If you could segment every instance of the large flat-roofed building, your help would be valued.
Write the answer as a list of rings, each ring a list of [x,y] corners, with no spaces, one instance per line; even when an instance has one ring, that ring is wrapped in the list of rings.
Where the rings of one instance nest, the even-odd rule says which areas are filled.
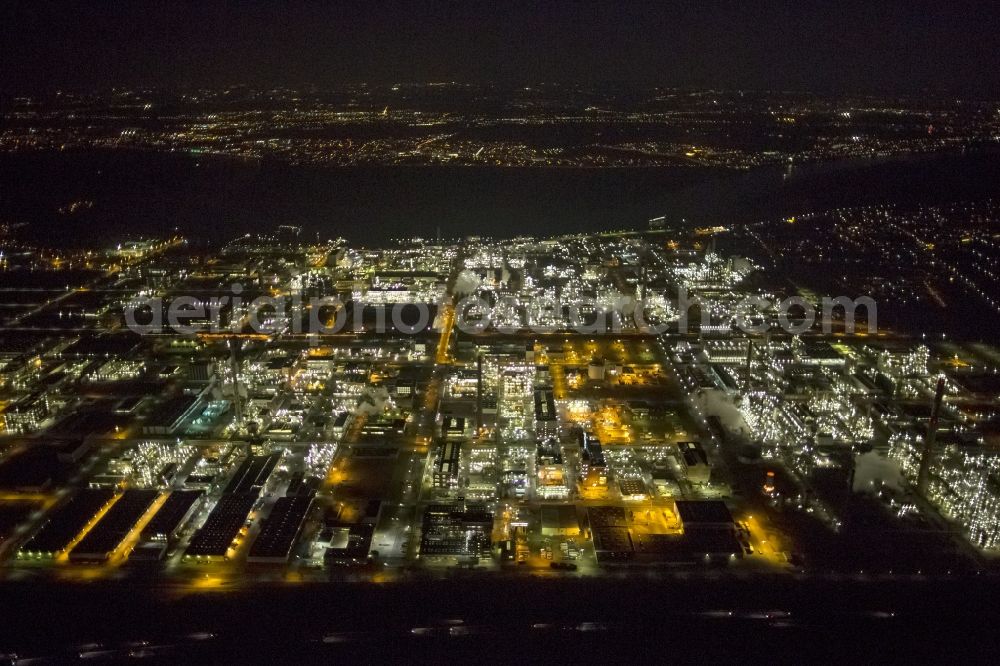
[[[695,484],[706,484],[710,481],[711,471],[707,455],[700,443],[692,441],[685,441],[676,443],[680,456],[681,466],[688,481]]]
[[[558,422],[552,389],[546,389],[539,389],[534,392],[534,421],[535,435],[539,440],[558,436]]]
[[[648,490],[645,484],[641,478],[634,477],[620,478],[618,484],[622,499],[629,501],[642,501],[648,498]]]
[[[580,532],[580,525],[576,507],[569,504],[547,504],[542,506],[540,511],[541,525],[542,536],[577,536]]]
[[[677,511],[685,531],[694,528],[732,528],[734,524],[732,515],[725,502],[718,500],[699,501],[695,500],[682,500],[676,502]]]
[[[199,490],[178,490],[171,493],[165,501],[142,530],[142,538],[147,541],[166,542],[171,542],[175,540],[178,534],[194,512],[203,493]]]
[[[677,512],[683,527],[683,545],[693,558],[742,557],[743,551],[738,539],[732,515],[725,502],[719,500],[699,501],[676,501]]]
[[[311,497],[282,497],[277,500],[270,513],[264,521],[259,534],[251,547],[247,562],[272,563],[280,564],[288,561],[295,543],[301,531],[304,522],[313,501]]]
[[[702,351],[706,359],[713,364],[747,364],[749,340],[733,339],[710,339],[704,341],[702,347]]]
[[[198,409],[205,404],[201,395],[184,395],[169,399],[158,408],[143,426],[143,433],[149,435],[175,435],[183,425],[196,414]]]
[[[327,564],[350,565],[362,564],[366,562],[371,552],[372,540],[375,528],[373,524],[363,522],[344,526],[327,527],[327,531],[344,533],[343,543],[329,547],[324,551],[324,560]]]
[[[593,488],[602,488],[607,486],[607,465],[604,453],[600,441],[583,430],[580,435],[581,449],[581,483],[584,487]]]
[[[434,466],[433,483],[436,488],[448,489],[457,487],[459,473],[461,450],[461,443],[453,440],[447,440],[442,444],[439,456],[435,460]]]
[[[69,557],[71,561],[107,561],[121,547],[125,545],[126,540],[131,532],[161,494],[157,490],[131,489],[124,492],[99,521],[71,551]]]
[[[829,343],[822,341],[803,341],[797,338],[793,345],[793,350],[799,363],[806,365],[814,365],[842,367],[846,365],[846,357],[840,353]]]
[[[626,509],[624,507],[612,505],[601,505],[587,507],[587,513],[589,522],[592,527],[627,527]]]
[[[69,549],[91,521],[93,521],[116,498],[115,493],[108,489],[85,489],[78,492],[51,513],[44,521],[34,536],[22,546],[18,554],[20,558],[54,558]]]
[[[225,492],[237,494],[251,494],[255,497],[259,496],[267,484],[271,474],[281,458],[282,453],[276,453],[266,456],[250,456],[239,467],[227,486]]]
[[[237,545],[236,540],[257,499],[256,494],[227,494],[222,496],[207,518],[205,523],[192,539],[185,553],[185,558],[212,560],[228,559],[233,548]]]
[[[563,460],[562,450],[559,442],[553,439],[547,439],[538,443],[536,449],[536,467],[537,473],[536,486],[537,494],[544,499],[564,498],[569,494],[568,477]]]
[[[59,461],[57,452],[48,446],[34,446],[25,450],[12,453],[0,462],[0,491],[43,492],[65,477],[67,469],[65,465]]]
[[[33,500],[0,501],[0,557],[4,557],[6,548],[13,544],[20,535],[21,530],[26,528],[32,514],[42,506],[40,502]]]
[[[446,440],[457,441],[467,438],[468,434],[467,430],[468,422],[464,417],[452,416],[445,416],[442,426],[442,435]]]
[[[141,341],[141,336],[132,332],[121,332],[101,335],[85,335],[61,350],[59,356],[63,359],[120,359],[133,357]]]
[[[424,512],[420,551],[421,557],[430,556],[455,556],[478,557],[488,556],[490,552],[493,523],[493,514],[480,505],[468,504],[437,504],[428,506]]]
[[[597,560],[602,563],[615,562],[630,560],[635,549],[632,543],[632,538],[628,530],[628,521],[624,507],[616,506],[592,506],[587,508],[587,519],[590,524],[590,535],[594,542],[594,550],[597,555]]]
[[[632,559],[634,552],[634,545],[629,530],[623,527],[601,527],[592,529],[592,537],[597,558],[601,564],[618,561],[626,561]]]

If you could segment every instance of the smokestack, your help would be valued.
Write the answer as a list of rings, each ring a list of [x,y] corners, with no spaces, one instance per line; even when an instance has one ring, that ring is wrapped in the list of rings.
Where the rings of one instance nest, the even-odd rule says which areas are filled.
[[[917,492],[926,499],[929,483],[930,470],[933,460],[935,443],[940,411],[943,398],[945,383],[945,377],[940,377],[937,384],[933,408],[928,426],[924,449],[918,473]]]
[[[483,414],[482,391],[482,386],[483,380],[482,369],[483,359],[481,353],[477,355],[477,383],[476,422],[477,436],[483,425]]]
[[[644,302],[646,298],[647,267],[646,266],[646,256],[643,254],[640,258],[639,292],[639,299]]]
[[[243,425],[243,409],[240,393],[240,385],[239,380],[242,360],[241,355],[241,342],[238,337],[234,336],[229,338],[228,342],[230,349],[230,365],[232,376],[233,394],[235,413],[237,425]]]

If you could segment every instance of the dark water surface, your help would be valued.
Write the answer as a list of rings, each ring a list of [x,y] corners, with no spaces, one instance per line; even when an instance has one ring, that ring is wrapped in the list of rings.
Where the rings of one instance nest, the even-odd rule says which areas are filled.
[[[211,593],[166,594],[151,587],[124,584],[50,585],[42,582],[0,585],[0,599],[9,610],[0,626],[0,652],[17,652],[22,657],[49,657],[48,663],[78,663],[77,654],[101,658],[104,663],[138,663],[194,663],[409,663],[729,663],[996,663],[997,581],[991,577],[891,580],[770,577],[765,574],[747,581],[703,577],[671,581],[636,577],[568,580],[487,576],[381,585],[337,583],[300,586],[275,585]]]
[[[881,161],[850,161],[793,167],[765,167],[749,172],[702,169],[514,169],[422,167],[332,168],[160,153],[95,152],[0,155],[0,222],[28,222],[31,237],[67,244],[109,243],[124,236],[162,235],[176,229],[190,237],[219,241],[252,231],[268,231],[281,224],[302,225],[310,236],[343,237],[355,243],[380,244],[398,236],[455,237],[478,234],[503,237],[523,234],[544,235],[642,227],[655,215],[696,224],[740,222],[842,206],[887,202],[936,202],[1000,194],[1000,151]],[[57,210],[76,200],[93,200],[93,207],[68,216]]]

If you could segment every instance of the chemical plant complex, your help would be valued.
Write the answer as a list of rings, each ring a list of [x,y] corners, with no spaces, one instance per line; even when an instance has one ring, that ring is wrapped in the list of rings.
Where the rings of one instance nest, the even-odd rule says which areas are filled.
[[[601,576],[615,571],[665,575],[694,571],[903,576],[946,575],[988,569],[1000,539],[997,352],[990,347],[875,327],[873,307],[858,300],[827,301],[768,272],[765,232],[758,227],[675,230],[654,219],[648,231],[541,239],[435,241],[412,238],[383,249],[305,240],[294,226],[267,236],[244,236],[213,252],[195,249],[181,238],[123,243],[105,251],[55,251],[8,242],[2,255],[0,550],[3,576],[84,580],[154,573],[173,584],[203,588],[250,585],[257,581],[389,580],[473,570],[485,575]]]

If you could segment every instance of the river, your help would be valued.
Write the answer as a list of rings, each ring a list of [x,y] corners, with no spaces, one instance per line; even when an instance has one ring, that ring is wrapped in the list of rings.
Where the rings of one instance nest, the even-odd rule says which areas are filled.
[[[0,222],[27,222],[29,236],[66,245],[110,243],[123,237],[162,236],[176,229],[192,238],[218,242],[247,232],[268,231],[281,224],[302,225],[308,238],[342,236],[358,244],[382,244],[396,237],[549,235],[646,226],[647,219],[661,215],[693,224],[726,224],[838,207],[881,202],[935,202],[1000,194],[1000,151],[923,156],[881,161],[856,160],[739,171],[708,168],[626,169],[403,167],[331,168],[164,153],[107,152],[27,153],[0,156]],[[58,211],[73,201],[94,202],[70,215]]]

